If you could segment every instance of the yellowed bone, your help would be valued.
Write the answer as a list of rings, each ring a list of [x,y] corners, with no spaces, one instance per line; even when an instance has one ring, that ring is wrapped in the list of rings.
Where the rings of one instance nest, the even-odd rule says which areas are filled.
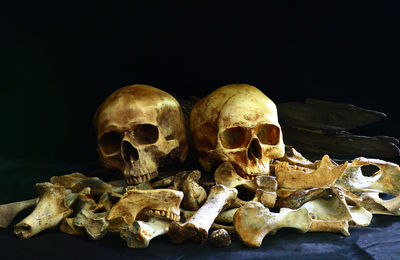
[[[67,205],[66,200],[66,194],[64,186],[49,183],[45,182],[36,184],[36,188],[38,189],[39,197],[39,201],[36,207],[33,212],[19,223],[15,225],[14,230],[14,234],[21,238],[25,239],[29,238],[38,233],[46,229],[51,228],[56,226],[65,218],[73,212]]]

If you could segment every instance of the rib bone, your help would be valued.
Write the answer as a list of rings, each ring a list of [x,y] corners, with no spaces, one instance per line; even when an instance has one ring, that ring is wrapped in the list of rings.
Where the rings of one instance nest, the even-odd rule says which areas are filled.
[[[201,242],[203,244],[206,240],[208,235],[208,231],[213,223],[215,219],[222,210],[225,204],[234,199],[237,195],[237,190],[233,188],[228,188],[223,185],[215,185],[210,189],[209,194],[206,201],[198,211],[184,223],[172,222],[169,228],[169,235],[173,243],[180,243],[187,239],[192,239],[192,240]]]
[[[66,194],[64,186],[49,183],[45,182],[36,184],[38,190],[39,196],[39,201],[36,207],[32,213],[20,222],[14,227],[14,233],[21,238],[25,239],[29,238],[38,233],[46,229],[57,226],[61,220],[67,217],[73,211],[67,206],[66,199]]]

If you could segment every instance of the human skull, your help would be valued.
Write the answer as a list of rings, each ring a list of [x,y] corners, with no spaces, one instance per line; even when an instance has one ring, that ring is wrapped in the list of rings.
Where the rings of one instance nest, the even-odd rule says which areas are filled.
[[[207,171],[211,170],[212,165],[216,162],[220,163],[228,161],[232,163],[239,174],[243,176],[251,176],[263,174],[269,174],[269,164],[273,159],[282,157],[284,154],[284,146],[282,134],[278,119],[276,105],[265,95],[261,91],[254,87],[246,84],[232,84],[221,87],[199,101],[192,110],[190,118],[190,127],[195,146],[199,153],[199,162]]]
[[[173,159],[177,158],[182,162],[186,159],[188,147],[183,113],[180,106],[176,99],[162,90],[147,85],[137,84],[118,89],[109,96],[98,108],[94,116],[94,126],[96,131],[99,157],[102,164],[107,168],[118,169],[123,172],[127,184],[135,184],[150,180],[158,175],[158,168],[164,164],[165,159]]]

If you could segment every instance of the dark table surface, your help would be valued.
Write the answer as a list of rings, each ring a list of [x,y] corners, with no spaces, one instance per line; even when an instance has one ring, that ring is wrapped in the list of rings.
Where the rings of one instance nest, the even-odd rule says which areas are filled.
[[[144,249],[132,249],[127,247],[125,241],[120,238],[118,233],[110,233],[98,241],[94,241],[90,239],[71,236],[61,232],[57,229],[44,231],[27,240],[21,240],[13,235],[13,226],[25,217],[29,212],[19,214],[7,229],[0,229],[0,237],[1,259],[118,259],[214,259],[222,258],[231,259],[357,259],[400,259],[400,217],[374,215],[371,225],[367,227],[351,228],[349,237],[334,233],[311,233],[301,234],[288,229],[279,230],[276,235],[269,235],[265,237],[260,248],[254,249],[244,246],[236,236],[232,235],[232,243],[229,247],[217,248],[208,243],[204,245],[189,241],[176,245],[170,242],[168,236],[158,237],[152,240],[149,247]],[[60,161],[13,160],[0,158],[0,187],[1,191],[0,200],[1,204],[37,197],[35,183],[48,181],[51,176],[67,174],[78,171],[88,175],[99,166],[94,163],[75,163]]]

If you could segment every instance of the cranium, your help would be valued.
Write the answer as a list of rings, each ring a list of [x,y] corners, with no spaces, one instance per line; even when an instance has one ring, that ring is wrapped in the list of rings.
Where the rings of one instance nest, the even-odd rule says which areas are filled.
[[[246,84],[232,84],[219,88],[195,104],[190,117],[190,127],[193,137],[195,146],[199,152],[199,161],[204,168],[209,171],[214,162],[223,162],[227,161],[232,163],[240,175],[252,175],[269,174],[269,163],[274,159],[284,156],[284,146],[281,129],[278,120],[276,105],[265,95],[261,91],[254,87]]]
[[[135,184],[149,180],[158,175],[158,167],[163,165],[164,160],[178,158],[181,162],[185,160],[188,148],[183,114],[180,106],[174,97],[159,89],[145,85],[137,84],[118,89],[107,98],[100,106],[94,115],[94,126],[97,134],[98,152],[102,163],[105,167],[117,169],[122,171],[128,184]]]

